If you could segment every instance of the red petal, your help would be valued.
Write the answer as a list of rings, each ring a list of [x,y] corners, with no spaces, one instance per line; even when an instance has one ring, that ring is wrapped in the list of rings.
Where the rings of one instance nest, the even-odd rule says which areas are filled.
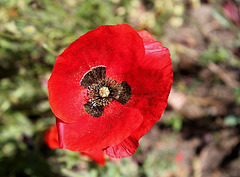
[[[75,75],[71,78],[72,77],[66,77],[56,76],[53,74],[50,79],[48,83],[49,99],[49,103],[53,112],[55,116],[60,118],[63,121],[67,122],[71,122],[76,121],[76,120],[81,114],[81,109],[79,109],[84,103],[83,104],[84,96],[84,88],[80,86],[80,81],[79,76],[77,79],[77,75]]]
[[[119,144],[113,146],[107,147],[109,148],[104,149],[104,152],[109,156],[113,158],[122,158],[130,156],[134,154],[137,149],[139,144],[138,141],[138,140],[131,136],[128,137],[128,138],[123,141]]]
[[[172,72],[172,67],[169,50],[163,46],[160,42],[156,41],[147,31],[138,31],[139,35],[143,38],[143,41],[145,49],[145,58],[137,63],[140,65],[138,66],[130,72],[116,77],[121,78],[118,80],[126,80],[132,89],[132,96],[130,100],[126,105],[126,106],[138,108],[143,116],[143,121],[139,127],[126,139],[121,143],[117,145],[109,147],[105,151],[105,153],[112,157],[116,157],[119,158],[129,156],[133,154],[137,148],[136,140],[137,142],[142,136],[148,132],[151,128],[160,118],[167,105],[167,99],[171,89],[173,73]]]
[[[172,67],[169,50],[163,46],[160,42],[156,41],[147,31],[138,31],[139,35],[143,38],[144,48],[145,46],[145,58],[140,63],[140,67],[136,69],[139,72],[133,72],[128,76],[128,80],[131,80],[131,78],[136,78],[128,84],[132,86],[133,94],[131,101],[125,105],[128,106],[132,106],[138,108],[142,114],[144,118],[143,122],[135,132],[131,135],[137,139],[141,138],[145,134],[149,131],[152,126],[159,120],[163,112],[167,105],[167,100],[171,89],[173,73],[172,72]]]
[[[142,114],[144,118],[144,120],[140,126],[135,130],[133,134],[130,134],[137,139],[139,139],[150,130],[153,125],[159,120],[167,105],[167,102],[165,101],[161,101],[160,99],[162,98],[158,97],[156,99],[159,99],[159,102],[157,104],[155,99],[143,99],[137,106],[142,111],[140,111]]]
[[[49,103],[54,114],[60,119],[65,122],[72,122],[77,121],[82,114],[81,109],[80,109],[83,105],[82,87],[80,86],[80,82],[84,74],[92,68],[101,65],[107,66],[107,75],[110,76],[128,72],[132,69],[137,61],[142,60],[144,56],[144,47],[141,38],[133,28],[126,24],[121,25],[107,26],[101,26],[96,29],[85,34],[71,44],[57,59],[51,76],[48,83],[49,95]]]
[[[80,59],[85,62],[89,69],[96,66],[103,65],[107,67],[107,74],[110,73],[119,74],[130,71],[136,61],[144,57],[144,47],[141,38],[132,27],[126,24],[120,25],[113,25],[101,26],[94,30],[90,31],[71,44],[64,52],[62,55],[65,55],[65,51],[71,52],[76,54],[76,57]]]
[[[95,151],[91,151],[81,152],[81,154],[89,156],[90,158],[94,160],[97,164],[101,166],[105,166],[106,160],[104,154],[102,150],[93,150]]]
[[[108,106],[106,106],[104,112],[102,116],[98,118],[93,117],[89,115],[85,112],[82,116],[77,122],[71,123],[65,123],[57,119],[57,123],[58,129],[59,134],[60,148],[63,148],[75,151],[89,151],[98,149],[102,149],[115,144],[118,144],[125,139],[140,125],[142,121],[142,116],[138,109],[123,106],[119,102],[114,102]]]
[[[49,148],[54,149],[58,148],[59,144],[58,139],[58,134],[56,125],[54,124],[51,128],[51,129],[47,131],[44,137],[44,140],[49,147]]]
[[[138,68],[140,75],[136,78],[142,78],[135,81],[138,83],[134,85],[138,85],[140,83],[143,87],[134,87],[136,88],[133,93],[136,95],[135,99],[136,99],[135,103],[138,102],[136,106],[140,111],[143,115],[144,119],[142,123],[136,131],[131,135],[137,139],[138,139],[148,132],[151,128],[160,118],[167,105],[168,96],[170,92],[173,79],[172,67],[170,55],[169,50],[165,47],[159,42],[154,39],[147,31],[138,31],[139,35],[143,38],[143,42],[145,49],[145,59],[141,61],[140,65],[141,65],[142,69]],[[134,100],[130,104],[134,104]]]

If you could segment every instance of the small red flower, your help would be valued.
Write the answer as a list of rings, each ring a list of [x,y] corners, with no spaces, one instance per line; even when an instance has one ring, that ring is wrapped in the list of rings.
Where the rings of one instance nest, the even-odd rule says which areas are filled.
[[[183,153],[182,152],[178,152],[175,157],[175,162],[176,162],[180,163],[183,159]]]
[[[46,132],[44,138],[44,140],[49,147],[49,148],[54,149],[58,148],[59,147],[58,134],[56,125],[52,125]]]
[[[86,152],[81,152],[82,155],[86,155],[87,156],[94,160],[97,164],[101,166],[105,166],[106,160],[104,156],[104,154],[102,150],[96,150],[92,151]]]
[[[136,31],[126,23],[121,25],[105,26],[101,26],[96,29],[85,34],[71,44],[57,59],[48,84],[50,106],[57,119],[60,147],[74,151],[82,151],[103,150],[108,155],[115,158],[121,158],[133,155],[138,146],[138,142],[141,137],[148,132],[153,125],[159,120],[167,104],[167,100],[171,87],[173,74],[169,50],[156,40],[146,31]]]
[[[49,147],[49,148],[54,149],[58,148],[59,143],[58,138],[57,126],[56,125],[52,125],[49,130],[45,133],[44,140]],[[83,152],[79,152],[83,155],[85,155],[89,157],[94,160],[97,164],[101,166],[105,166],[106,160],[104,156],[104,154],[102,150],[94,150],[96,151]]]

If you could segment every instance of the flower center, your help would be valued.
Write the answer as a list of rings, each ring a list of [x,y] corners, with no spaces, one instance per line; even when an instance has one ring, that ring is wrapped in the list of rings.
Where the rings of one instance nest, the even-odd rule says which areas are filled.
[[[128,82],[124,81],[119,84],[116,81],[109,78],[105,78],[106,74],[106,67],[104,66],[99,66],[93,68],[84,75],[80,83],[87,91],[87,102],[84,106],[84,110],[89,114],[94,117],[99,117],[103,114],[105,106],[109,105],[111,101],[117,101],[123,105],[127,103],[130,100],[131,96],[131,87],[126,83]]]
[[[110,93],[109,89],[107,88],[109,87],[101,87],[99,90],[99,95],[102,97],[108,97]]]

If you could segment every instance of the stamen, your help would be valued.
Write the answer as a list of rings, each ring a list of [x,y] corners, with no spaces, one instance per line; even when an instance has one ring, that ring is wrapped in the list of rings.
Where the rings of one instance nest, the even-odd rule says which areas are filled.
[[[80,84],[85,88],[87,89],[87,96],[86,98],[87,102],[84,106],[85,111],[89,114],[94,117],[99,117],[103,114],[105,106],[109,105],[112,101],[116,101],[122,104],[123,105],[127,103],[130,100],[131,96],[131,88],[127,83],[126,81],[121,82],[120,84],[115,80],[113,80],[108,77],[105,78],[106,70],[107,69],[103,66],[99,66],[99,67],[92,68],[91,71],[87,72],[83,78]]]

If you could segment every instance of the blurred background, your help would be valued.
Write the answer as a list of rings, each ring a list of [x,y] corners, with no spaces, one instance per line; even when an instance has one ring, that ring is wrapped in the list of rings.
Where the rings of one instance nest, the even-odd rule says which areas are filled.
[[[239,0],[95,0],[0,0],[0,177],[52,177],[56,176],[79,177],[183,177],[240,177],[240,31]],[[78,153],[60,149],[53,150],[48,147],[44,141],[45,132],[55,121],[48,102],[47,83],[57,56],[72,42],[81,35],[101,25],[127,23],[137,30],[146,29],[158,40],[171,50],[174,75],[174,80],[168,106],[160,121],[141,139],[139,149],[132,157],[119,160],[108,159],[104,167],[99,166],[89,158]]]

